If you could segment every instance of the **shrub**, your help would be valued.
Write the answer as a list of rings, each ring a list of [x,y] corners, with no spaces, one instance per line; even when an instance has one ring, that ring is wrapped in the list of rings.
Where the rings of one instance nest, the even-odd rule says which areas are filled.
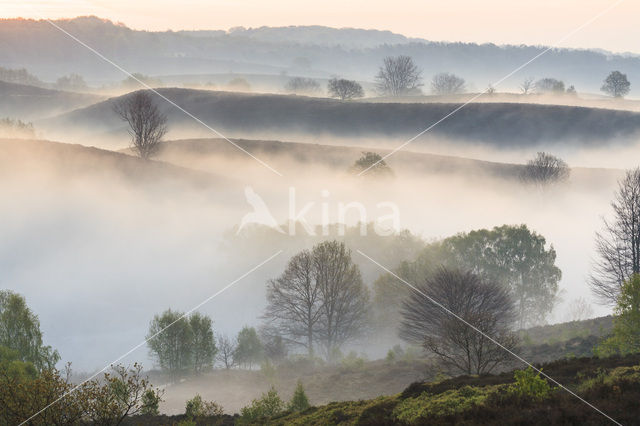
[[[196,394],[191,400],[187,401],[185,409],[185,414],[188,418],[192,419],[200,417],[222,416],[224,413],[223,409],[220,405],[215,402],[211,401],[204,401],[200,395]]]
[[[343,370],[350,371],[355,371],[360,370],[364,368],[365,359],[358,356],[356,352],[352,351],[341,360],[341,366]]]
[[[530,365],[526,370],[518,370],[514,372],[515,383],[508,388],[508,393],[520,397],[518,398],[529,399],[538,402],[548,398],[555,389],[549,385],[547,381],[540,376],[540,372],[536,373]]]
[[[403,423],[414,424],[422,424],[436,416],[449,416],[466,411],[477,405],[482,405],[489,394],[489,390],[468,386],[464,386],[459,389],[449,390],[439,394],[435,395],[425,392],[419,396],[414,398],[408,398],[397,405],[393,412],[395,418]]]
[[[310,403],[302,385],[301,381],[298,381],[297,385],[292,398],[287,407],[289,411],[300,412],[304,411],[310,407]]]
[[[284,411],[285,407],[284,403],[273,386],[272,386],[270,390],[259,399],[254,399],[250,405],[241,409],[241,422],[244,423],[254,422],[260,419],[269,419],[280,414]]]
[[[146,415],[159,415],[159,404],[161,401],[161,396],[156,392],[152,390],[148,389],[144,393],[141,400],[142,403],[141,414]]]

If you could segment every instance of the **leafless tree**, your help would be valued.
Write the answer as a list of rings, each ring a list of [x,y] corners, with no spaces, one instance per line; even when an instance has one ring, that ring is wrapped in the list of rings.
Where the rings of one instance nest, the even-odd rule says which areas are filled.
[[[542,78],[535,83],[535,88],[537,92],[542,93],[549,93],[560,94],[565,92],[565,82],[561,81],[554,78]]]
[[[383,64],[375,78],[377,91],[382,95],[393,96],[401,96],[419,93],[419,89],[422,85],[422,81],[421,72],[411,57],[402,55],[397,57],[387,57],[383,59]]]
[[[403,319],[401,324],[400,335],[406,341],[422,345],[427,351],[434,354],[447,367],[459,370],[467,374],[479,374],[488,373],[501,363],[505,363],[510,357],[509,353],[486,337],[490,337],[509,350],[514,350],[519,340],[512,330],[516,318],[515,306],[507,288],[497,283],[482,280],[479,276],[472,273],[441,268],[417,287],[423,294],[414,291],[405,301],[401,311]],[[478,332],[431,301],[423,295],[428,296],[482,332]]]
[[[335,241],[328,241],[318,244],[314,249],[314,263],[322,302],[321,309],[322,314],[318,334],[321,338],[328,359],[332,359],[334,352],[349,340],[361,334],[366,327],[366,322],[369,299],[368,289],[363,284],[358,266],[353,263],[350,252],[343,243]]]
[[[439,73],[434,76],[431,83],[431,89],[432,93],[439,95],[447,95],[460,93],[464,91],[465,87],[465,80],[453,74],[449,73]]]
[[[285,90],[290,93],[297,94],[315,94],[321,91],[319,83],[315,80],[310,78],[300,77],[293,77],[287,82],[285,86]]]
[[[602,304],[615,305],[623,283],[633,275],[640,273],[640,168],[627,171],[624,178],[620,180],[614,200],[611,205],[615,214],[612,221],[604,220],[604,230],[596,235],[596,248],[599,258],[590,277],[590,283],[592,291]]]
[[[269,281],[267,285],[267,306],[264,317],[268,324],[276,328],[279,332],[288,342],[306,347],[309,354],[313,354],[314,334],[321,316],[321,296],[314,257],[310,251],[305,250],[291,258],[284,272],[279,278]]]
[[[530,78],[525,79],[521,85],[520,86],[522,93],[526,95],[531,93],[530,92],[534,89],[534,81],[535,81],[533,77],[528,77]]]
[[[628,80],[626,75],[618,71],[614,71],[609,74],[605,80],[600,90],[616,98],[621,98],[629,93],[631,84]]]
[[[364,92],[362,86],[358,82],[344,79],[332,78],[328,84],[328,92],[330,96],[338,98],[342,100],[348,100],[356,98],[360,98],[364,96]]]
[[[343,243],[333,241],[318,244],[310,251],[303,251],[292,258],[283,274],[279,278],[269,281],[267,289],[267,306],[264,316],[268,327],[275,328],[287,342],[305,347],[311,355],[317,347],[321,347],[330,360],[335,350],[364,331],[369,299],[367,288],[363,284],[358,267],[352,261],[350,252]]]
[[[567,308],[565,318],[566,321],[580,321],[588,319],[593,316],[593,309],[586,299],[583,297],[578,297],[570,302]]]
[[[565,161],[559,158],[550,154],[543,152],[538,152],[535,158],[527,162],[520,175],[521,180],[525,182],[537,184],[543,186],[548,184],[560,182],[568,179],[570,175],[570,169]]]
[[[235,342],[225,335],[220,335],[217,340],[218,352],[216,357],[218,361],[222,363],[226,369],[229,369],[235,365],[234,355],[236,348]]]
[[[157,153],[162,137],[167,133],[167,117],[161,113],[148,92],[144,91],[138,91],[127,96],[114,106],[114,111],[120,116],[122,120],[127,122],[129,126],[128,131],[131,137],[132,143],[132,148],[142,159],[148,159]]]

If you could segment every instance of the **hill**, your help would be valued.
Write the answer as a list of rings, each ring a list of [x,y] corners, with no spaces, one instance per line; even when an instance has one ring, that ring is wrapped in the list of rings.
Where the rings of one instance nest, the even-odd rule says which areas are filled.
[[[306,134],[309,139],[349,138],[367,140],[370,145],[392,140],[403,141],[414,136],[455,109],[460,104],[430,103],[372,103],[366,102],[348,103],[327,99],[296,96],[257,94],[245,94],[165,87],[158,92],[230,138],[250,137],[299,140]],[[573,144],[580,147],[601,145],[616,139],[630,139],[640,131],[640,113],[624,111],[568,106],[508,103],[480,103],[469,104],[411,145],[418,148],[426,140],[448,139],[481,143],[487,146],[508,148]],[[120,139],[125,137],[125,128],[113,111],[113,105],[122,98],[117,97],[40,122],[38,125],[49,131],[71,136],[80,137],[84,128]],[[211,136],[211,132],[169,103],[159,99],[157,104],[167,114],[173,134],[201,136]]]
[[[92,104],[102,100],[104,97],[89,94],[85,94],[53,90],[32,86],[0,81],[0,117],[6,117],[23,120],[32,120],[39,119],[56,115]]]
[[[202,74],[216,73],[281,74],[326,77],[337,75],[371,82],[384,56],[392,55],[411,55],[422,69],[427,82],[437,72],[453,72],[465,78],[471,87],[484,88],[544,51],[545,46],[500,46],[493,44],[438,42],[408,38],[394,33],[349,28],[299,27],[240,29],[225,31],[209,31],[161,32],[139,31],[95,17],[56,20],[56,24],[107,56],[127,70],[149,74]],[[120,81],[125,77],[117,70],[98,60],[92,53],[73,42],[45,21],[6,19],[0,21],[0,39],[4,41],[0,49],[0,57],[9,58],[4,65],[14,68],[25,67],[42,79],[50,81],[71,72],[82,74],[88,82]],[[640,80],[640,57],[590,50],[554,49],[526,67],[526,76],[555,77],[575,86],[579,92],[599,92],[602,81],[611,70],[626,72],[632,82]],[[525,77],[519,73],[506,81],[503,86],[515,91]],[[637,85],[632,85],[632,96],[636,93]]]

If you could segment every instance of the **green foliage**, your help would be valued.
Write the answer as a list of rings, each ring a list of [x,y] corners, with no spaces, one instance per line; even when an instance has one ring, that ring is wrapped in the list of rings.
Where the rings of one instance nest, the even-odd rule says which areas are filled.
[[[359,174],[363,172],[365,176],[388,177],[395,175],[392,170],[380,155],[374,152],[370,152],[362,152],[362,156],[355,162],[353,166],[349,169],[352,174]]]
[[[150,351],[160,368],[170,373],[175,380],[179,374],[185,374],[190,370],[198,375],[208,368],[212,367],[218,349],[217,349],[212,328],[212,322],[209,317],[196,312],[187,317],[183,313],[169,309],[159,315],[155,315],[150,325],[147,337]]]
[[[271,387],[271,389],[259,399],[254,399],[250,405],[241,409],[241,423],[248,423],[271,418],[281,414],[285,408],[285,404],[279,396],[274,387]]]
[[[214,401],[205,401],[198,393],[194,397],[186,402],[185,411],[185,415],[190,419],[194,419],[201,417],[222,416],[224,413],[223,408]]]
[[[623,283],[614,313],[613,328],[613,334],[594,349],[596,355],[603,357],[618,354],[622,355],[640,352],[640,274],[634,274],[629,280]]]
[[[60,358],[59,354],[49,346],[43,346],[42,335],[38,318],[28,307],[24,298],[20,295],[3,289],[0,293],[0,345],[16,351],[19,360],[33,364],[39,370],[52,369]]]
[[[521,398],[532,400],[538,402],[549,398],[555,389],[549,385],[547,381],[540,376],[540,372],[535,372],[530,366],[525,370],[518,370],[514,372],[515,384],[511,385],[508,390],[509,394],[515,395]]]
[[[262,344],[254,327],[245,326],[238,334],[237,339],[237,344],[234,356],[234,361],[245,366],[251,368],[253,364],[258,363],[264,358],[264,349]]]
[[[361,357],[354,351],[350,351],[347,355],[342,358],[340,362],[341,368],[346,371],[358,371],[363,369],[365,364],[365,358]]]
[[[419,396],[414,398],[408,398],[399,403],[396,407],[393,412],[394,417],[405,424],[423,424],[435,416],[446,416],[466,411],[474,406],[483,404],[489,393],[489,389],[468,386],[464,386],[459,389],[451,390],[435,395],[430,394],[426,392]]]
[[[301,381],[298,381],[297,385],[292,398],[287,407],[288,411],[299,412],[304,411],[310,407],[310,404]]]
[[[143,393],[141,401],[142,403],[142,407],[139,413],[146,415],[159,415],[159,405],[161,401],[161,395],[150,388]]]

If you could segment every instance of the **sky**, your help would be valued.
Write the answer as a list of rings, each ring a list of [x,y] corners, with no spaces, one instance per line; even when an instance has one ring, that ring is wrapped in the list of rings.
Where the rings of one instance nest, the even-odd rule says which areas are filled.
[[[560,47],[599,48],[617,52],[640,53],[640,0],[634,0],[486,0],[396,0],[392,2],[375,0],[325,0],[321,1],[287,0],[173,0],[0,0],[0,17],[5,18],[68,18],[78,16],[93,15],[123,23],[134,29],[159,30],[227,29],[239,26],[249,27],[303,25],[318,25],[388,30],[408,36],[440,41],[489,42],[500,44],[523,44],[550,45]],[[615,7],[561,43],[557,43],[575,29],[594,19],[613,4]]]

